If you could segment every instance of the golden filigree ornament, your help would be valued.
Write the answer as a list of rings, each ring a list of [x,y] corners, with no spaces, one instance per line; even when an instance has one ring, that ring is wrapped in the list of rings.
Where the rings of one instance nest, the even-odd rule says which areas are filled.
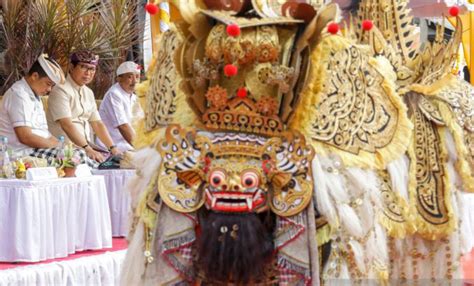
[[[290,84],[294,78],[295,74],[295,72],[294,68],[290,67],[280,66],[274,66],[268,74],[267,79],[266,77],[265,83],[272,85],[277,85],[280,91],[284,93],[285,93],[289,92],[290,88]]]
[[[447,152],[445,149],[445,143],[441,136],[444,130],[431,120],[431,116],[427,116],[425,112],[421,111],[417,103],[422,95],[415,93],[408,93],[407,97],[414,124],[414,136],[412,145],[409,149],[410,167],[409,189],[410,195],[410,203],[415,213],[415,223],[419,234],[425,238],[432,240],[441,238],[451,233],[455,226],[455,219],[451,207],[450,184],[448,176],[447,163]]]
[[[287,132],[280,138],[268,139],[252,135],[228,133],[215,135],[205,134],[196,134],[192,129],[183,129],[176,125],[171,125],[166,131],[166,138],[157,145],[158,150],[163,157],[158,184],[159,193],[166,205],[176,211],[186,213],[196,211],[204,204],[211,210],[221,212],[260,212],[269,207],[279,216],[292,216],[304,210],[311,200],[313,186],[310,163],[314,155],[313,149],[305,143],[304,137],[300,134],[295,132]]]
[[[360,2],[357,14],[355,26],[362,27],[362,22],[367,19],[371,19],[374,26],[382,33],[383,37],[393,49],[396,54],[391,57],[394,61],[399,60],[398,64],[394,65],[397,69],[403,65],[410,66],[413,60],[416,56],[416,51],[417,47],[414,44],[418,36],[417,28],[413,23],[413,17],[411,11],[408,7],[409,0],[400,0],[396,1],[388,0],[364,0]],[[369,43],[369,38],[372,33],[366,33],[363,29],[359,28],[356,32],[358,38],[364,43]],[[384,47],[379,45],[377,49],[380,52]]]
[[[193,79],[195,85],[201,88],[205,87],[206,83],[206,80],[210,80],[214,81],[219,79],[219,74],[218,69],[207,60],[202,61],[198,59],[195,59],[192,66],[192,70],[190,72],[195,75]]]
[[[198,171],[201,169],[199,158],[201,158],[201,153],[195,144],[196,138],[195,130],[191,129],[183,129],[178,125],[170,125],[166,130],[165,139],[158,143],[157,148],[163,159],[160,169],[158,180],[158,189],[161,199],[171,208],[177,211],[186,213],[195,211],[203,205],[204,201],[204,197],[200,191],[197,183],[201,181],[204,175]]]
[[[269,170],[269,177],[273,185],[271,208],[274,213],[283,216],[289,216],[294,215],[302,211],[308,205],[312,198],[312,194],[313,182],[310,165],[314,155],[314,151],[311,146],[306,144],[303,134],[295,132],[286,132],[281,139],[281,143],[270,145],[272,149],[267,148],[268,153],[274,152],[275,158],[271,158],[275,163],[275,168]]]
[[[267,116],[272,116],[277,114],[278,108],[278,103],[273,97],[265,96],[259,99],[256,104],[257,105],[257,109],[260,114]]]
[[[209,88],[206,94],[206,97],[208,101],[211,105],[212,107],[218,110],[223,110],[226,106],[228,102],[228,97],[226,89],[223,88],[217,85],[216,86]]]
[[[380,223],[384,226],[390,236],[397,238],[403,238],[407,235],[411,234],[415,232],[415,227],[414,227],[408,204],[393,188],[390,176],[387,171],[383,170],[378,172],[378,175],[380,179],[380,189],[382,201],[382,211],[379,216]]]
[[[217,25],[212,29],[207,37],[205,49],[205,53],[207,58],[212,62],[216,64],[220,63],[223,59],[222,41],[223,37],[225,37],[225,26],[223,25]]]
[[[461,127],[465,129],[469,132],[474,132],[474,88],[469,83],[464,81],[460,81],[454,86],[450,85],[442,89],[435,97],[447,103],[451,108],[458,123]]]
[[[446,144],[453,144],[444,140],[447,132],[453,137],[458,159],[454,166],[463,183],[455,186],[469,190],[473,188],[472,171],[473,153],[469,153],[469,139],[472,134],[472,125],[469,121],[473,119],[472,87],[466,82],[452,75],[452,71],[457,61],[463,30],[460,18],[456,17],[456,29],[448,41],[445,36],[445,24],[437,25],[435,39],[425,43],[419,49],[416,44],[418,36],[408,8],[408,1],[390,1],[362,0],[356,25],[369,18],[373,20],[376,28],[369,33],[359,30],[358,37],[362,42],[370,44],[375,55],[382,55],[386,57],[396,72],[400,91],[405,97],[414,127],[413,137],[409,151],[411,163],[410,170],[410,202],[412,210],[416,215],[416,226],[420,234],[426,239],[437,239],[450,234],[455,228],[451,198],[452,185],[449,179],[448,167],[449,163]]]
[[[444,126],[445,124],[443,120],[442,116],[438,108],[435,104],[428,100],[424,97],[419,96],[418,99],[418,107],[420,112],[422,112],[425,117],[429,120],[437,124],[437,125]]]
[[[255,60],[257,56],[257,51],[254,44],[254,40],[256,31],[253,29],[244,29],[239,37],[227,37],[223,42],[221,47],[223,50],[224,62],[229,64],[237,62],[239,65],[243,65],[252,64]]]
[[[203,116],[203,121],[206,127],[211,130],[230,130],[247,132],[273,136],[278,135],[283,131],[283,125],[279,117],[273,114],[265,115],[260,113],[254,100],[247,97],[244,98],[234,97],[228,103],[222,110],[212,107],[207,110],[206,111]]]
[[[242,132],[247,132],[271,136],[279,135],[284,128],[280,113],[287,112],[280,105],[285,94],[291,92],[291,85],[295,78],[295,68],[289,67],[291,59],[291,48],[294,41],[297,28],[295,24],[301,21],[292,19],[267,19],[236,17],[224,11],[203,11],[203,14],[217,20],[217,24],[210,28],[209,33],[198,39],[190,40],[186,43],[191,51],[181,53],[182,70],[190,72],[183,75],[190,84],[185,86],[189,104],[202,118],[205,128],[212,130]],[[214,86],[219,86],[227,91],[228,101],[221,100],[222,90],[216,90]],[[284,33],[279,33],[279,28],[277,24],[284,24],[289,26]],[[238,26],[239,33],[227,33],[227,28]],[[236,96],[242,89],[246,89],[246,96]]]
[[[320,0],[315,0],[293,1],[286,1],[264,0],[252,0],[253,6],[257,13],[262,17],[267,18],[286,17],[290,16],[288,10],[292,9],[293,4],[297,5],[301,4],[310,5],[317,9],[324,5],[326,1]]]
[[[177,86],[177,78],[178,76],[175,64],[173,60],[174,54],[182,43],[182,40],[177,33],[170,30],[164,33],[160,39],[160,46],[162,47],[158,52],[156,60],[159,64],[156,64],[150,82],[150,87],[146,96],[146,105],[145,109],[146,115],[145,130],[150,131],[167,124],[171,122],[176,109],[175,100],[176,94],[175,90]]]
[[[255,63],[256,61],[260,63],[270,62],[274,62],[278,60],[280,50],[278,34],[276,27],[272,26],[260,26],[243,29],[239,37],[228,36],[225,30],[225,25],[221,24],[217,24],[211,31],[206,41],[205,54],[213,64],[222,64],[220,63],[230,64],[237,63],[241,65],[246,65]]]
[[[370,53],[366,50],[349,42],[343,42],[335,36],[329,36],[322,41],[312,55],[312,62],[319,62],[310,72],[312,84],[302,91],[301,100],[290,122],[292,128],[302,128],[305,134],[313,140],[314,144],[321,142],[336,152],[340,152],[345,164],[382,168],[389,161],[395,158],[408,147],[408,143],[404,137],[411,131],[411,125],[406,115],[403,104],[391,83],[392,71],[384,69],[381,63],[370,58]]]

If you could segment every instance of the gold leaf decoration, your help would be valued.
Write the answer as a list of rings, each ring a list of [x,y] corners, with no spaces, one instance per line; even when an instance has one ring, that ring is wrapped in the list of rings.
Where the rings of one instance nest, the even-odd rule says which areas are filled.
[[[408,153],[410,160],[409,184],[410,202],[412,211],[415,215],[415,223],[417,228],[417,232],[423,237],[427,239],[433,240],[441,238],[449,234],[453,231],[455,224],[455,219],[451,207],[450,186],[447,168],[447,153],[445,149],[445,143],[440,134],[444,134],[444,127],[440,127],[433,123],[416,106],[416,97],[420,95],[414,93],[408,94],[411,108],[412,119],[414,123],[414,137]]]
[[[414,44],[418,35],[416,32],[416,26],[412,24],[413,17],[411,15],[411,9],[408,8],[408,0],[362,0],[359,6],[356,25],[360,28],[356,30],[359,39],[367,37],[368,33],[364,33],[361,27],[364,20],[369,19],[373,21],[375,27],[377,27],[389,44],[393,46],[402,59],[404,64],[410,63],[415,57],[417,48]],[[367,42],[368,38],[367,40],[361,42]]]
[[[146,119],[145,128],[147,132],[152,130],[160,126],[166,125],[170,123],[177,108],[175,100],[177,85],[177,71],[173,59],[175,51],[181,42],[177,34],[170,30],[165,32],[160,39],[160,48],[156,60],[158,64],[156,64],[152,73],[149,87],[146,96]]]
[[[398,193],[393,190],[392,183],[389,175],[387,171],[383,170],[378,172],[378,175],[380,179],[380,189],[383,209],[382,210],[379,217],[380,222],[385,228],[391,237],[403,238],[408,234],[412,234],[415,230],[409,210],[408,204]]]
[[[405,113],[405,107],[394,91],[394,87],[391,80],[395,77],[392,71],[383,69],[383,65],[370,57],[370,51],[339,37],[329,36],[324,39],[313,52],[311,58],[312,68],[308,82],[308,87],[303,90],[300,101],[290,122],[290,128],[298,128],[304,130],[306,136],[312,139],[312,144],[318,151],[320,146],[314,146],[322,143],[332,151],[338,152],[347,165],[353,165],[378,168],[382,167],[389,161],[396,158],[405,152],[408,144],[406,140],[410,136],[411,125]]]

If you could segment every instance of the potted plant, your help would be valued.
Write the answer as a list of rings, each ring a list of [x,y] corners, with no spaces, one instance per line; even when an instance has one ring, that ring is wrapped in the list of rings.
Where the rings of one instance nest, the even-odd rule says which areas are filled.
[[[64,177],[74,177],[76,168],[81,162],[80,158],[78,154],[74,153],[74,149],[72,145],[70,144],[69,144],[64,147],[64,158],[60,158],[60,168],[64,173]]]

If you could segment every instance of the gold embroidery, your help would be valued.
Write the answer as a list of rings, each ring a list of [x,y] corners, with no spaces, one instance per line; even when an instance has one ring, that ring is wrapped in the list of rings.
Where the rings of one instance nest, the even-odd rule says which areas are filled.
[[[322,88],[319,101],[313,109],[319,111],[307,116],[313,116],[313,122],[310,135],[313,139],[322,141],[340,149],[357,155],[361,149],[373,153],[376,149],[386,147],[391,141],[397,125],[398,117],[397,108],[385,97],[380,94],[380,87],[383,82],[383,77],[373,68],[367,64],[369,58],[354,46],[334,54],[326,64],[328,71],[338,71],[338,76],[334,75]]]
[[[458,123],[461,127],[465,129],[469,132],[474,132],[474,89],[468,82],[462,81],[458,81],[455,87],[454,86],[450,86],[441,90],[435,97],[449,104]]]
[[[156,61],[160,64],[156,64],[152,76],[146,97],[146,105],[145,109],[146,115],[145,130],[148,132],[171,122],[174,114],[176,111],[176,102],[175,102],[177,82],[177,73],[173,58],[176,50],[182,42],[176,32],[168,31],[162,35],[160,47]]]
[[[176,211],[186,213],[197,211],[206,201],[206,207],[213,208],[220,199],[235,199],[233,207],[242,211],[258,211],[263,204],[270,207],[275,214],[282,216],[292,216],[304,210],[312,199],[313,182],[311,175],[311,161],[314,155],[313,149],[307,145],[302,135],[296,132],[285,132],[282,136],[268,139],[244,134],[224,134],[208,137],[204,135],[199,135],[192,129],[184,129],[177,125],[170,125],[166,131],[166,138],[157,144],[157,148],[163,159],[158,180],[158,190],[161,198],[166,205]],[[252,190],[244,191],[249,184],[239,179],[246,170],[251,170],[255,174],[259,174],[258,189],[253,197],[247,197]],[[216,170],[221,170],[226,176],[221,175],[217,184],[226,181],[226,187],[221,190],[210,181],[211,173]],[[220,205],[224,210],[227,205]]]
[[[204,196],[199,190],[200,184],[189,183],[199,181],[186,171],[200,169],[200,162],[196,159],[200,158],[200,152],[195,143],[196,137],[196,132],[192,129],[183,129],[178,125],[170,125],[166,130],[165,139],[158,144],[157,148],[163,159],[160,169],[158,180],[158,189],[161,199],[171,208],[177,211],[186,213],[195,211],[201,207],[204,203]]]
[[[356,20],[355,26],[362,27],[362,21],[370,18],[373,22],[374,26],[378,28],[387,42],[394,47],[398,57],[400,58],[403,64],[410,64],[413,59],[416,55],[416,46],[413,44],[418,36],[416,32],[416,26],[412,24],[413,19],[408,8],[408,0],[367,0],[361,1]],[[359,28],[357,31],[357,37],[364,43],[368,43],[370,34]]]
[[[413,222],[411,221],[408,204],[397,192],[393,190],[392,183],[389,175],[387,171],[383,170],[378,172],[378,176],[380,179],[380,188],[383,208],[380,217],[380,223],[384,226],[391,237],[403,238],[408,234],[412,234],[415,230],[413,226]]]
[[[431,102],[421,95],[418,99],[418,107],[419,109],[427,119],[441,126],[445,125],[445,124],[442,117],[440,112],[436,105]]]
[[[210,107],[203,116],[203,121],[206,127],[211,130],[231,130],[249,132],[273,136],[281,133],[283,129],[283,125],[279,117],[273,114],[269,108],[268,111],[268,115],[264,115],[258,112],[257,106],[253,99],[243,98],[234,97],[229,102],[223,111]]]
[[[423,115],[424,114],[416,107],[411,109],[413,114],[412,119],[415,125],[414,137],[412,141],[412,146],[409,150],[410,164],[410,184],[409,188],[410,196],[410,203],[415,216],[416,225],[418,233],[424,238],[434,240],[449,234],[453,229],[455,220],[452,214],[449,182],[446,167],[447,155],[440,134],[443,128],[437,126]],[[416,94],[411,93],[408,96],[415,98]]]
[[[280,50],[280,45],[277,30],[275,26],[259,26],[252,28],[243,29],[239,37],[232,37],[227,35],[223,24],[217,24],[211,31],[206,41],[206,56],[215,64],[219,64],[223,62],[226,64],[232,64],[237,63],[241,65],[247,65],[258,61],[259,63],[274,62],[278,61]]]

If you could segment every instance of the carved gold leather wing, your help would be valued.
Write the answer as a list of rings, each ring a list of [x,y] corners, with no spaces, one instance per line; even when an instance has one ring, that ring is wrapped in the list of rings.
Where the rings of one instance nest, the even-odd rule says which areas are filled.
[[[387,162],[397,157],[407,150],[407,139],[411,129],[411,124],[405,114],[405,108],[399,97],[395,94],[393,81],[396,77],[390,69],[384,70],[381,64],[374,59],[370,57],[370,51],[354,44],[350,41],[336,36],[327,36],[317,47],[313,52],[311,58],[312,66],[307,88],[305,88],[290,124],[295,129],[301,126],[306,137],[311,139],[313,146],[319,142],[323,142],[332,151],[339,152],[346,164],[380,168]]]
[[[430,98],[433,103],[438,105],[443,112],[447,126],[450,130],[454,138],[454,142],[458,156],[456,167],[462,178],[464,190],[470,192],[474,191],[474,100],[474,88],[467,82],[450,74],[445,80],[446,84]]]
[[[446,143],[444,139],[445,127],[438,125],[437,120],[433,120],[433,116],[434,112],[427,112],[422,110],[420,102],[426,100],[423,95],[412,92],[406,95],[410,113],[415,127],[411,145],[408,151],[408,155],[410,159],[409,180],[410,205],[414,212],[414,220],[418,233],[426,239],[434,240],[447,235],[451,233],[455,226],[455,220],[451,204],[451,188],[448,176]],[[434,105],[430,105],[436,110],[439,109]]]
[[[408,234],[412,234],[415,230],[409,210],[408,204],[402,196],[393,188],[389,173],[384,170],[378,171],[378,176],[380,179],[380,187],[382,207],[379,217],[380,222],[385,228],[391,237],[403,238]]]
[[[149,87],[146,96],[146,104],[145,111],[146,115],[145,128],[146,131],[151,131],[161,126],[165,126],[172,122],[173,117],[177,109],[176,97],[178,84],[178,76],[175,64],[173,60],[176,51],[182,41],[177,33],[170,30],[163,34],[159,40],[159,45],[160,49],[156,57],[156,63],[151,73],[151,78],[149,82]]]

